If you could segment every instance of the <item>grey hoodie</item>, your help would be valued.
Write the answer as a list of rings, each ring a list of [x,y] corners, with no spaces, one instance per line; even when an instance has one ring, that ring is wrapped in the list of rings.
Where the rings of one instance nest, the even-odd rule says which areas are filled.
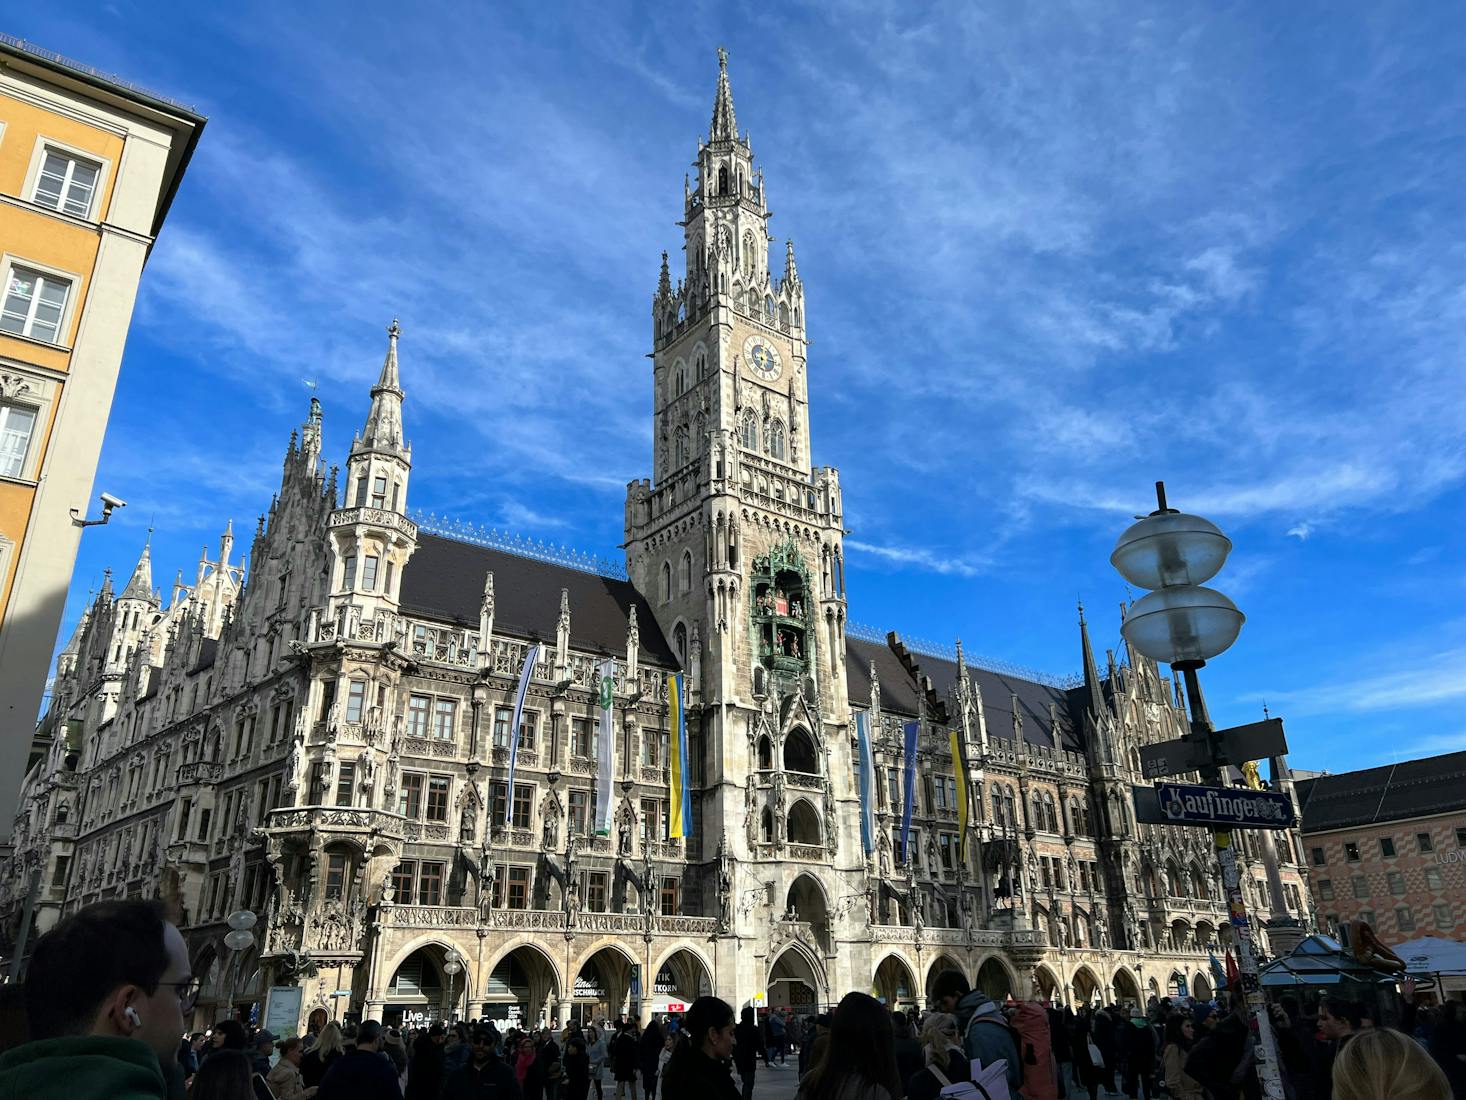
[[[1022,1066],[1018,1049],[1012,1033],[997,1004],[980,990],[973,990],[962,996],[955,1008],[963,1040],[964,1051],[969,1060],[978,1060],[985,1067],[1001,1058],[1007,1061],[1007,1079],[1011,1090],[1016,1090],[1022,1083]]]

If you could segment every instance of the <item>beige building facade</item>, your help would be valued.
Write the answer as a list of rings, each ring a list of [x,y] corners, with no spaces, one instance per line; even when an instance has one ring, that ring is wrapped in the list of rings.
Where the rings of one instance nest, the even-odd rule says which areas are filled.
[[[95,471],[144,263],[205,123],[198,113],[15,39],[0,36],[0,777],[0,843],[8,836],[21,777],[34,760],[32,737],[82,530],[79,519],[88,513]]]
[[[325,414],[317,402],[287,447],[280,489],[247,548],[248,572],[236,563],[232,530],[166,598],[154,589],[146,550],[121,594],[106,589],[59,660],[46,757],[27,776],[15,857],[0,883],[0,909],[13,936],[28,875],[40,874],[37,928],[98,897],[157,893],[177,906],[204,989],[198,1024],[284,985],[302,989],[301,1022],[351,1016],[413,1021],[454,1015],[528,1021],[672,1010],[709,991],[735,1003],[809,1011],[872,988],[890,1004],[919,1004],[936,973],[954,967],[994,994],[1137,1002],[1180,989],[1208,996],[1207,948],[1220,952],[1231,936],[1209,836],[1135,823],[1131,799],[1140,745],[1178,736],[1187,721],[1177,687],[1140,655],[1094,657],[1082,617],[1075,653],[1084,674],[1062,682],[857,629],[848,620],[839,472],[814,465],[808,408],[819,392],[792,243],[771,269],[765,187],[736,119],[724,61],[710,130],[681,211],[688,261],[676,281],[665,259],[652,304],[652,475],[627,486],[624,567],[482,537],[469,525],[418,525],[409,506],[415,462],[447,461],[411,448],[397,324],[342,473],[324,465]],[[687,837],[670,835],[668,674],[685,677],[691,811]],[[598,667],[614,663],[611,826],[598,832]],[[1281,833],[1283,908],[1302,917],[1296,835]],[[509,775],[513,695],[527,652],[540,645]],[[1248,838],[1243,849],[1248,903],[1267,909],[1262,853]],[[229,914],[255,913],[257,944],[235,955],[223,945]],[[906,727],[916,724],[912,829],[902,845]],[[870,798],[861,803],[857,723],[871,730]],[[957,788],[965,775],[973,806],[966,838],[958,831]]]

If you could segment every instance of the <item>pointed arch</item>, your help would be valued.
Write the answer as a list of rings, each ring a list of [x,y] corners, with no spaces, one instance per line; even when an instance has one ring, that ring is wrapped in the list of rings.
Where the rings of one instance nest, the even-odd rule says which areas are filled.
[[[785,458],[787,446],[787,435],[785,426],[782,420],[776,417],[770,420],[767,427],[767,450],[770,456],[779,459]]]
[[[990,954],[979,964],[975,987],[985,993],[996,1002],[1001,1002],[1011,996],[1016,997],[1020,991],[1017,975],[1007,961],[999,954]]]
[[[925,990],[930,994],[932,987],[940,975],[948,971],[953,971],[963,975],[964,979],[969,979],[966,969],[955,958],[947,954],[938,954],[927,967],[924,985]]]
[[[1120,966],[1116,970],[1112,979],[1112,985],[1115,999],[1123,1005],[1143,1008],[1144,1004],[1136,976],[1128,967]]]
[[[771,1006],[786,1006],[806,1011],[830,1003],[823,962],[800,942],[794,941],[785,946],[771,961],[765,986]]]
[[[691,550],[686,548],[681,556],[678,573],[678,587],[680,593],[687,593],[692,587],[693,564]]]
[[[1034,999],[1038,1000],[1053,1006],[1061,1002],[1059,980],[1051,969],[1045,964],[1041,964],[1035,967],[1032,978]]]
[[[809,845],[819,845],[823,843],[822,830],[819,816],[808,799],[802,797],[795,800],[790,808],[787,823],[787,838],[791,843]]]
[[[820,772],[814,741],[808,730],[801,725],[795,725],[786,735],[783,747],[783,763],[785,771],[814,775]]]
[[[1079,1004],[1093,1004],[1098,1002],[1102,995],[1102,985],[1094,972],[1088,965],[1080,965],[1074,972],[1071,979],[1071,983],[1075,1002]]]
[[[773,752],[771,739],[766,733],[759,736],[756,749],[759,770],[767,771],[773,768]]]
[[[755,411],[747,407],[743,412],[740,419],[739,436],[741,446],[747,451],[757,451],[759,447],[759,431],[757,417]]]
[[[881,959],[874,970],[871,992],[889,1009],[919,1004],[918,989],[911,966],[900,954],[891,951]]]
[[[765,806],[761,815],[760,830],[761,838],[763,843],[772,843],[774,839],[774,818],[771,808]]]
[[[673,648],[681,666],[685,670],[688,666],[688,636],[687,627],[679,620],[673,627]]]

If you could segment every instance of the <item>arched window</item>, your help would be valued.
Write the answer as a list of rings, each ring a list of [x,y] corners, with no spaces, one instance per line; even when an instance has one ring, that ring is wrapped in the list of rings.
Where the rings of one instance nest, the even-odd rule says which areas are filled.
[[[670,600],[672,592],[672,573],[670,563],[664,562],[661,568],[661,597],[662,603]]]
[[[729,189],[729,178],[728,171],[726,166],[720,166],[718,170],[718,194],[723,195],[728,193]]]
[[[771,843],[773,839],[773,816],[771,810],[765,806],[761,816],[761,838],[764,843]]]
[[[999,825],[1006,826],[1006,820],[1004,816],[1004,808],[1002,794],[1000,789],[995,787],[992,795],[994,822]]]
[[[1045,828],[1043,813],[1042,800],[1039,793],[1035,792],[1032,796],[1032,813],[1030,825],[1033,829],[1040,830]]]
[[[778,320],[780,329],[787,332],[789,328],[790,315],[788,306],[784,303],[780,303],[778,310]]]
[[[759,770],[770,770],[772,766],[772,745],[769,737],[765,735],[759,738],[757,749],[758,761]]]
[[[766,296],[764,304],[764,312],[766,321],[771,325],[775,322],[775,304],[772,296]]]
[[[690,551],[685,550],[682,556],[678,574],[679,586],[679,591],[684,593],[690,590],[692,582],[692,557]]]
[[[768,452],[772,457],[780,459],[785,458],[786,440],[785,426],[781,420],[774,419],[769,422],[767,433]]]
[[[743,241],[743,250],[744,270],[746,275],[751,278],[755,274],[756,266],[756,254],[754,238],[751,232],[746,232]],[[749,312],[753,313],[753,305],[751,301]],[[755,297],[752,302],[757,302]]]
[[[674,369],[673,388],[673,397],[679,396],[685,392],[687,387],[686,370],[685,366],[680,361]]]
[[[1050,793],[1046,792],[1043,795],[1043,805],[1045,824],[1048,831],[1055,833],[1059,832],[1059,825],[1057,817],[1055,801]]]
[[[758,427],[756,415],[752,409],[746,409],[742,416],[740,426],[740,443],[744,449],[755,452],[758,448]]]
[[[687,665],[688,647],[687,630],[684,624],[678,622],[674,628],[673,635],[673,647],[680,664],[685,668]]]
[[[681,425],[674,433],[674,468],[680,468],[689,461],[689,442],[687,428]]]
[[[808,732],[800,726],[791,730],[786,738],[783,751],[783,763],[786,771],[808,774],[819,774],[819,769],[814,744]]]
[[[706,354],[700,350],[697,354],[695,362],[695,376],[699,381],[706,377]]]

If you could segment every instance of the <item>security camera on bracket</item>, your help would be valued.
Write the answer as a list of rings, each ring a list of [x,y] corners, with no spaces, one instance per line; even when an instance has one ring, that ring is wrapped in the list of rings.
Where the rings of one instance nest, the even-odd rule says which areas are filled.
[[[110,493],[104,492],[99,495],[102,505],[101,518],[93,520],[86,520],[80,515],[79,510],[74,508],[70,510],[70,515],[75,525],[82,527],[101,525],[108,523],[114,510],[126,506],[126,502]]]

